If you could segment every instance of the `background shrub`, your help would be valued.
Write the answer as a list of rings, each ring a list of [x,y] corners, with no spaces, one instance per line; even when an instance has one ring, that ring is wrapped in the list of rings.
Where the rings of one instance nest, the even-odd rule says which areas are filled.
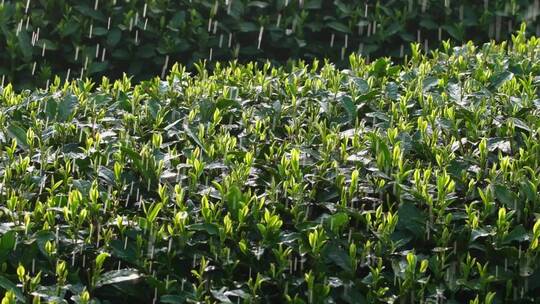
[[[243,61],[270,60],[274,63],[283,63],[288,59],[328,58],[340,66],[345,66],[348,55],[355,51],[369,57],[392,56],[397,58],[409,52],[409,42],[418,41],[426,48],[439,47],[441,39],[451,39],[459,43],[471,39],[478,42],[484,42],[490,39],[506,39],[521,21],[527,22],[531,32],[538,32],[538,1],[520,0],[453,1],[429,0],[353,1],[293,0],[258,1],[238,0],[163,0],[141,1],[68,0],[12,1],[6,0],[0,7],[0,74],[17,88],[43,86],[57,73],[63,78],[84,76],[97,77],[104,75],[117,79],[125,72],[139,80],[162,74],[175,62],[181,62],[189,68],[199,60],[224,60],[235,58]]]

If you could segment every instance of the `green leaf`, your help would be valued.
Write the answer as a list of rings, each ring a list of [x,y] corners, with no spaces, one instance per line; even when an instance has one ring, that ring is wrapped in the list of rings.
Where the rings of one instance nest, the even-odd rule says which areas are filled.
[[[398,208],[398,223],[396,229],[406,231],[413,234],[416,238],[421,239],[425,236],[425,225],[427,218],[425,214],[412,203],[405,202]]]
[[[178,304],[185,303],[186,299],[186,297],[179,295],[164,295],[160,297],[160,303],[173,304]]]
[[[492,76],[490,80],[491,84],[491,87],[496,90],[500,87],[506,82],[510,80],[514,77],[514,74],[512,72],[505,70],[507,71],[504,71]]]
[[[10,290],[14,292],[17,299],[22,302],[25,302],[25,298],[23,292],[17,287],[18,286],[6,278],[4,276],[0,275],[0,287],[4,289],[5,291],[9,291]]]
[[[370,302],[372,301],[368,302],[365,296],[359,292],[359,290],[352,288],[345,294],[342,297],[345,302],[352,304],[363,304],[372,303]]]
[[[326,224],[331,227],[332,230],[339,230],[349,222],[349,216],[344,212],[339,212],[331,216],[326,220]]]
[[[117,45],[121,39],[122,34],[120,29],[116,28],[112,28],[108,33],[106,43],[108,47],[113,47]]]
[[[234,86],[230,87],[229,86],[228,92],[228,96],[227,96],[229,99],[236,100],[238,99],[238,91],[239,91],[238,87]]]
[[[439,25],[431,18],[422,18],[419,23],[419,25],[427,29],[432,30],[437,29]]]
[[[151,58],[155,56],[155,46],[149,43],[147,43],[137,48],[137,53],[136,53],[138,58],[142,58],[146,59]]]
[[[248,7],[253,7],[262,8],[260,9],[267,7],[269,4],[267,2],[259,1],[252,1],[247,4]]]
[[[388,120],[389,122],[389,116],[386,114],[382,112],[377,111],[375,112],[366,113],[365,116],[369,118],[375,118],[378,120],[387,122]]]
[[[452,101],[457,102],[461,102],[461,98],[462,90],[463,90],[461,85],[456,83],[449,83],[447,87],[447,91],[448,95]]]
[[[238,210],[239,209],[243,207],[243,197],[242,193],[240,189],[237,185],[232,185],[228,190],[225,196],[225,200],[227,204],[227,207],[230,208],[231,212],[235,213],[236,214]]]
[[[231,99],[220,98],[216,103],[216,107],[221,110],[227,109],[230,108],[239,108],[240,110],[241,106],[240,103],[238,101]]]
[[[521,191],[525,194],[527,199],[532,202],[535,202],[537,199],[538,195],[536,191],[535,192],[536,187],[534,183],[529,180],[525,181],[521,184]]]
[[[193,224],[188,226],[189,229],[197,231],[205,231],[210,235],[217,235],[219,232],[217,225],[210,223],[196,223],[198,224]]]
[[[350,258],[345,250],[342,249],[336,246],[332,245],[333,246],[327,246],[326,251],[325,249],[325,254],[329,260],[333,262],[341,268],[346,271],[351,271],[351,263]]]
[[[110,245],[111,245],[112,252],[111,252],[114,257],[124,260],[131,264],[136,265],[142,261],[137,261],[137,256],[135,242],[128,242],[128,243],[124,249],[124,242],[118,239],[116,240],[111,241]]]
[[[29,36],[27,32],[23,30],[24,31],[20,31],[17,37],[18,38],[18,42],[19,48],[21,51],[25,60],[29,60],[32,56],[32,47],[31,42]]]
[[[386,70],[388,65],[388,62],[383,58],[379,58],[374,64],[373,69],[374,73],[378,76],[382,76],[386,74]]]
[[[310,0],[304,2],[304,9],[309,9],[314,10],[321,9],[322,7],[322,0]]]
[[[350,33],[350,31],[348,27],[343,23],[336,21],[332,21],[327,24],[327,26],[339,32],[346,33]]]
[[[94,10],[94,8],[85,3],[82,3],[82,4],[74,6],[74,8],[82,14],[84,15],[103,22],[107,22],[105,16],[102,11],[103,10]]]
[[[510,153],[511,151],[511,146],[510,141],[506,140],[502,138],[489,138],[488,141],[488,150],[492,152],[498,149],[502,152],[505,153]]]
[[[252,22],[240,22],[238,25],[240,33],[241,32],[252,32],[257,31],[260,29]]]
[[[517,198],[514,192],[513,192],[507,188],[507,186],[498,184],[494,186],[495,193],[495,197],[508,208],[512,208],[513,209],[515,207],[514,202],[515,204]]]
[[[12,122],[8,128],[7,129],[8,136],[16,140],[19,147],[26,149],[29,147],[28,144],[27,140],[26,131],[20,126],[15,122]]]
[[[512,242],[514,241],[521,242],[529,240],[529,235],[521,223],[520,225],[516,226],[511,232],[507,234],[503,241],[503,244],[507,244]]]
[[[46,250],[45,249],[45,245],[47,241],[51,241],[55,239],[55,234],[50,231],[42,230],[38,232],[37,232],[34,237],[36,242],[38,246],[39,251],[45,256],[47,256]]]
[[[143,277],[138,270],[127,268],[129,269],[114,270],[106,272],[100,275],[99,279],[96,283],[96,288],[98,288],[107,285],[111,285],[126,282],[133,281],[137,281]]]
[[[449,25],[444,25],[440,27],[444,29],[452,36],[452,37],[458,41],[462,41],[463,39],[463,32],[453,24],[447,24]]]
[[[369,85],[366,80],[363,79],[358,77],[353,77],[352,79],[358,90],[359,90],[360,94],[364,94],[368,92],[369,90]]]
[[[151,223],[153,223],[163,206],[163,203],[156,203],[151,207],[147,216],[147,220]]]
[[[98,171],[98,176],[109,185],[113,185],[116,184],[114,174],[114,172],[110,169],[104,166],[99,166]]]
[[[430,90],[438,85],[438,78],[434,77],[428,77],[423,80],[423,91],[426,92]]]
[[[186,15],[184,11],[179,11],[174,14],[174,15],[170,20],[167,26],[167,28],[168,28],[175,32],[178,32],[180,27],[184,24]]]
[[[486,237],[490,235],[490,233],[485,230],[481,228],[477,228],[479,229],[473,229],[471,233],[470,243],[471,241],[471,243],[480,238]]]
[[[396,100],[400,97],[398,85],[394,82],[390,82],[386,85],[385,92],[386,96],[391,99],[394,100]]]
[[[102,36],[108,33],[108,30],[106,28],[102,27],[94,27],[93,30],[93,35],[98,36]]]
[[[107,252],[102,252],[97,256],[95,260],[96,266],[97,268],[101,268],[106,258],[110,256],[109,255]]]
[[[219,301],[219,303],[233,304],[226,294],[225,293],[226,289],[227,288],[223,287],[219,290],[210,290],[211,293],[213,297]]]
[[[519,119],[514,117],[512,117],[507,120],[511,120],[515,126],[515,127],[528,132],[532,132],[532,130],[526,123]]]
[[[183,124],[183,127],[186,134],[189,137],[200,147],[203,152],[206,152],[204,146],[198,137],[190,128],[187,124]]]
[[[58,50],[58,46],[57,43],[47,39],[41,39],[41,38],[34,44],[41,49],[45,46],[45,49],[48,50]]]
[[[77,20],[69,19],[64,25],[60,33],[60,37],[64,38],[71,35],[72,34],[76,33],[79,29],[80,27],[79,22],[75,21]]]
[[[349,95],[342,95],[339,99],[340,102],[347,112],[349,119],[349,121],[354,121],[356,117],[356,106]]]
[[[78,99],[75,95],[71,94],[69,94],[60,100],[60,101],[57,108],[57,117],[58,121],[64,122],[67,121],[72,114],[74,109],[75,109],[78,104]]]
[[[16,236],[15,231],[11,230],[3,234],[1,238],[0,239],[0,251],[3,252],[9,252],[14,248],[16,240]]]
[[[93,74],[100,73],[107,70],[107,69],[109,65],[107,61],[103,61],[105,62],[93,62],[90,64],[89,65],[87,73],[91,75]]]

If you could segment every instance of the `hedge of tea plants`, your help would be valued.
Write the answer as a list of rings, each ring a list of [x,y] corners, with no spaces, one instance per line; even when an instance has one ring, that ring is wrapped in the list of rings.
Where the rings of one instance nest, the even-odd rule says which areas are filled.
[[[527,22],[531,32],[540,33],[537,17],[540,12],[539,0],[421,0],[363,1],[281,0],[272,1],[230,0],[84,0],[4,0],[0,4],[0,76],[18,89],[44,86],[58,74],[64,79],[90,76],[97,80],[104,74],[117,80],[124,72],[134,76],[134,80],[148,79],[168,71],[175,61],[183,62],[190,70],[194,62],[236,59],[245,61],[269,59],[279,64],[289,59],[329,58],[339,66],[345,66],[350,53],[359,52],[373,59],[380,56],[400,57],[408,52],[410,42],[418,41],[427,49],[439,47],[441,40],[450,38],[460,43],[472,39],[478,42],[486,42],[490,39],[507,39],[521,22]]]
[[[385,57],[368,64],[363,57],[352,55],[347,70],[317,61],[309,65],[301,62],[291,68],[239,63],[217,64],[211,73],[200,64],[192,74],[175,64],[166,77],[135,84],[126,76],[119,80],[53,82],[48,88],[16,93],[10,84],[2,88],[0,96],[0,288],[5,294],[1,303],[428,303],[535,303],[540,300],[540,193],[540,101],[537,89],[540,82],[540,39],[525,37],[523,29],[508,43],[453,47],[447,42],[442,49],[426,56],[416,44],[405,64],[398,66]]]

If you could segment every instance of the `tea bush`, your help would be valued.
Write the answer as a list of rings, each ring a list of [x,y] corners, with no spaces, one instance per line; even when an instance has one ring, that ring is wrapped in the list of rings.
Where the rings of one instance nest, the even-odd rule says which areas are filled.
[[[62,79],[90,76],[97,80],[103,75],[118,79],[124,72],[134,76],[134,80],[148,79],[169,70],[172,62],[182,62],[190,68],[201,59],[210,61],[234,59],[249,61],[269,59],[275,63],[284,63],[288,58],[299,59],[329,58],[340,67],[345,66],[349,53],[359,52],[370,57],[391,56],[398,58],[407,51],[410,42],[418,41],[426,48],[439,47],[441,39],[451,38],[460,43],[473,39],[478,42],[486,42],[490,39],[508,39],[509,35],[520,22],[528,22],[532,32],[540,33],[537,20],[540,9],[537,0],[446,1],[436,0],[352,1],[292,0],[260,1],[236,0],[138,0],[122,1],[38,0],[7,0],[0,3],[0,76],[19,89],[43,86],[56,75],[61,75]]]
[[[164,80],[157,78],[134,85],[127,75],[119,80],[53,82],[49,88],[15,93],[11,84],[2,88],[0,96],[0,223],[0,288],[6,292],[2,303],[44,302],[107,303],[129,302],[160,303],[387,303],[534,303],[540,300],[539,259],[540,213],[540,101],[537,89],[540,82],[540,39],[525,38],[524,29],[508,43],[445,47],[428,55],[416,44],[405,64],[395,65],[387,57],[368,64],[363,57],[351,55],[348,69],[339,69],[329,63],[298,64],[290,68],[255,64],[217,64],[211,73],[199,64],[194,75],[175,64]]]

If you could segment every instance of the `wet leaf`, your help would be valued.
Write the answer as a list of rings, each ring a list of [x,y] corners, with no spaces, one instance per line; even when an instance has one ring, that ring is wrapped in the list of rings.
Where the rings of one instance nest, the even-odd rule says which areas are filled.
[[[133,281],[137,281],[141,279],[142,275],[135,269],[123,269],[119,270],[114,270],[106,272],[101,274],[96,284],[96,289],[106,285],[111,285],[126,282]]]

